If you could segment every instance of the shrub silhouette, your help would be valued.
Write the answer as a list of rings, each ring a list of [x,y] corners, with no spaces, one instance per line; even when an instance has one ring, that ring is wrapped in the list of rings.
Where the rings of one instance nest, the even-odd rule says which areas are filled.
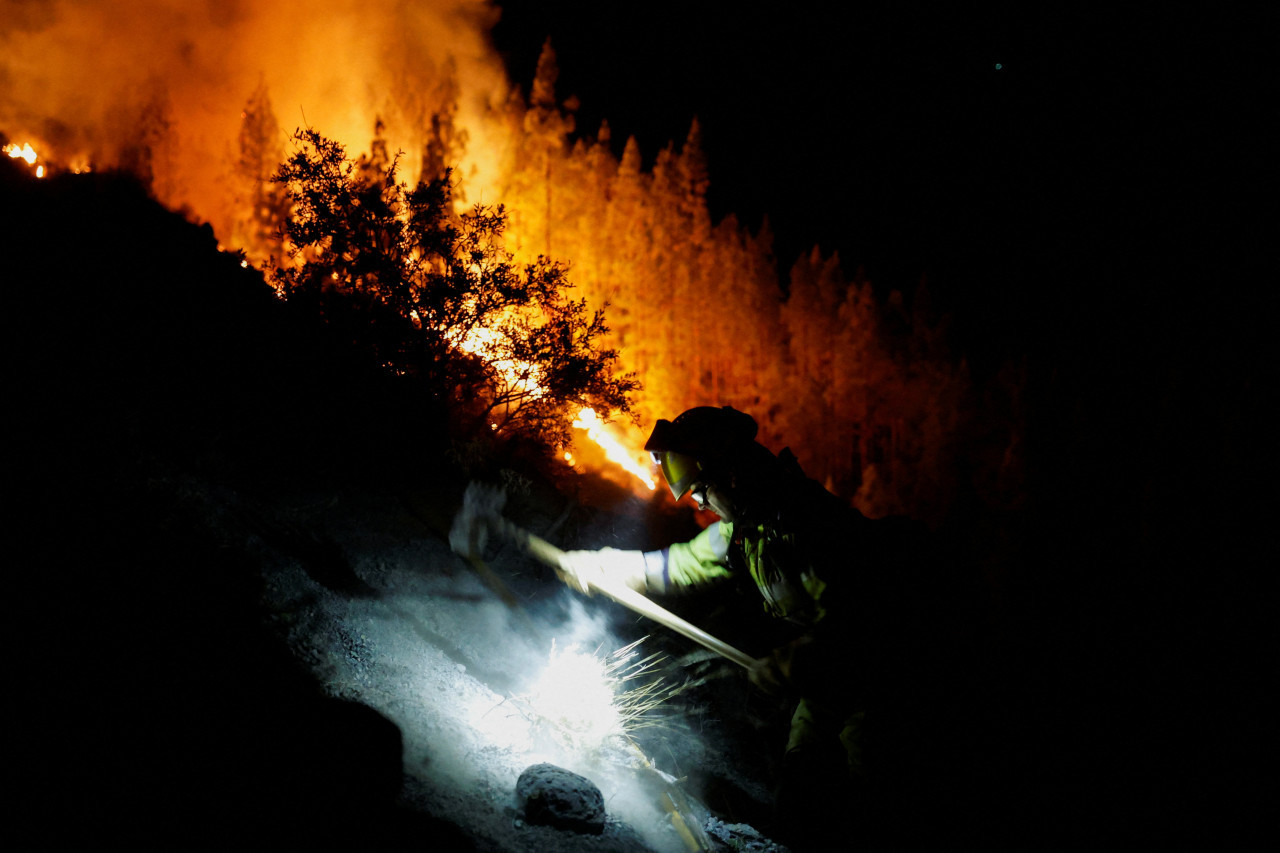
[[[445,405],[464,435],[487,429],[552,445],[568,442],[573,417],[581,407],[591,406],[603,417],[631,413],[631,393],[639,386],[633,375],[619,375],[617,352],[599,344],[608,331],[602,310],[588,313],[584,300],[567,299],[564,292],[571,287],[564,265],[543,257],[520,268],[501,244],[507,216],[503,206],[477,205],[459,216],[452,211],[450,173],[411,189],[397,181],[397,162],[374,147],[374,156],[351,160],[341,145],[308,128],[295,132],[296,150],[273,176],[291,196],[291,214],[283,228],[292,262],[275,271],[274,282],[288,300],[312,307],[327,323],[390,371],[417,380],[428,394]]]

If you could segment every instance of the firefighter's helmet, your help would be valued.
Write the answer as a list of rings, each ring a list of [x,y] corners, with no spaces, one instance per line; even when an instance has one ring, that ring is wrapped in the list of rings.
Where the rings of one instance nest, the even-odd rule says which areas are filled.
[[[696,481],[724,472],[747,446],[753,443],[758,430],[757,422],[749,415],[727,406],[720,408],[706,406],[689,409],[672,420],[658,420],[645,446],[661,469],[674,497],[680,499]]]

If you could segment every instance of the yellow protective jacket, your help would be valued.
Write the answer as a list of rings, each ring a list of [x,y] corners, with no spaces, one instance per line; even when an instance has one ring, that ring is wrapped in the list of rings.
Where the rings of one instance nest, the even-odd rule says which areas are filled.
[[[774,508],[766,518],[713,523],[690,541],[645,554],[647,590],[657,594],[678,593],[748,576],[761,595],[763,607],[770,615],[809,628],[822,622],[848,582],[849,567],[854,561],[857,529],[867,520],[804,475],[788,449],[778,454],[779,476]]]
[[[802,636],[788,648],[777,651],[788,659],[792,686],[801,694],[837,708],[859,705],[867,692],[894,676],[894,659],[911,637],[902,635],[915,599],[910,583],[924,531],[919,523],[900,518],[870,520],[803,474],[789,449],[777,455],[778,471],[767,517],[713,524],[689,541],[645,554],[647,590],[656,594],[674,594],[728,581],[752,581],[768,614],[795,624]]]
[[[795,533],[781,531],[769,524],[716,521],[689,542],[673,544],[666,550],[646,553],[646,578],[648,589],[659,594],[678,593],[733,579],[736,571],[746,570],[762,597],[764,608],[770,615],[808,625],[816,624],[826,614],[822,599],[827,585],[819,573],[821,568],[800,556]],[[730,557],[732,551],[739,555],[736,559]]]
[[[850,772],[856,774],[861,764],[859,744],[860,651],[855,629],[858,621],[851,597],[860,541],[874,532],[865,518],[803,475],[789,450],[778,456],[783,475],[774,509],[765,520],[714,523],[689,541],[645,554],[647,589],[655,594],[675,594],[748,577],[760,594],[765,612],[797,625],[799,638],[774,653],[775,662],[785,663],[792,687],[802,696],[794,714],[787,746],[788,753],[827,741],[829,748],[844,748]]]
[[[800,637],[774,654],[775,660],[787,662],[788,680],[801,699],[793,720],[788,750],[835,737],[845,750],[851,772],[858,773],[863,708],[882,702],[901,678],[911,678],[912,668],[902,664],[921,629],[918,612],[926,590],[921,586],[919,568],[924,564],[926,531],[920,523],[901,518],[870,520],[803,475],[789,450],[777,456],[783,474],[770,516],[763,520],[714,523],[691,540],[645,554],[647,590],[657,594],[673,594],[748,577],[761,595],[763,607],[771,615],[798,624]]]

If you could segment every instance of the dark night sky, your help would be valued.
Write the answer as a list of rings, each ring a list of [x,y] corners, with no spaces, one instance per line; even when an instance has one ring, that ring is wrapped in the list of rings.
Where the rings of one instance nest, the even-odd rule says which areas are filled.
[[[734,212],[753,229],[768,214],[783,268],[814,245],[839,252],[848,275],[861,266],[878,287],[911,290],[925,275],[941,307],[959,313],[971,339],[1024,336],[1060,309],[1051,294],[1097,282],[1105,271],[1118,278],[1210,239],[1192,219],[1203,212],[1199,194],[1248,182],[1249,158],[1235,148],[1242,117],[1258,112],[1249,92],[1262,73],[1256,25],[1245,20],[1208,19],[1194,8],[1148,16],[1079,4],[867,2],[833,13],[829,4],[805,2],[768,6],[652,0],[642,3],[506,0],[494,37],[514,80],[527,87],[543,39],[550,34],[560,62],[560,96],[579,96],[578,131],[591,134],[607,118],[618,149],[634,133],[648,163],[667,140],[683,141],[692,117],[700,118],[710,162],[712,214]]]
[[[830,4],[788,3],[785,15],[770,7],[715,12],[722,4],[661,2],[623,5],[616,18],[600,19],[599,5],[563,0],[552,3],[507,3],[496,37],[517,81],[527,79],[542,34],[550,34],[560,57],[562,94],[581,97],[580,128],[588,133],[608,118],[619,143],[635,133],[648,159],[670,138],[681,142],[694,115],[701,121],[712,168],[712,207],[716,217],[733,210],[754,227],[768,211],[784,263],[815,243],[857,262],[869,254],[891,253],[909,264],[926,252],[924,231],[938,228],[937,213],[921,209],[951,205],[969,180],[1014,167],[1001,162],[1022,119],[1007,115],[1041,69],[1025,65],[1018,43],[1037,36],[1018,33],[1032,25],[989,13],[970,20],[904,8],[902,4],[862,4],[857,11],[832,14]]]

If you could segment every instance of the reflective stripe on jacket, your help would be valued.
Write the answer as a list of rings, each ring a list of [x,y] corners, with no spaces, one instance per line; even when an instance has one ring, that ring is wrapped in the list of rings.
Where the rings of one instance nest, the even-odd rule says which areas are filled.
[[[733,578],[739,559],[762,595],[765,610],[773,616],[812,625],[819,621],[825,613],[821,600],[827,585],[797,545],[795,534],[782,532],[767,524],[742,525],[740,530],[731,522],[717,521],[688,542],[674,544],[665,550],[646,553],[648,589],[658,594],[677,593]]]

